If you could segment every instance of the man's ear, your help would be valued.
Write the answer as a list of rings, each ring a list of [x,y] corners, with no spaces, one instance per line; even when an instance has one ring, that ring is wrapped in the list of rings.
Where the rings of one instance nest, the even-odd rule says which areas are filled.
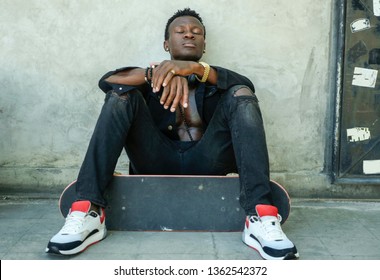
[[[168,52],[169,50],[169,45],[166,39],[163,44],[164,50]]]

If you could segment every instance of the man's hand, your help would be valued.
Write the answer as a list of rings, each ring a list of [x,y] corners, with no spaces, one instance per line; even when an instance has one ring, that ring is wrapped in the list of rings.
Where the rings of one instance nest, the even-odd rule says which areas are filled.
[[[175,76],[170,79],[168,84],[164,88],[160,99],[160,103],[165,107],[163,108],[168,109],[170,106],[170,112],[174,112],[177,108],[180,103],[185,108],[187,108],[189,101],[189,94],[188,83],[187,78],[180,76]]]
[[[163,86],[164,87],[162,95],[160,101],[166,110],[170,107],[170,111],[174,112],[180,103],[186,108],[188,105],[188,92],[189,92],[187,79],[185,77],[194,73],[194,68],[198,63],[190,61],[167,60],[160,63],[156,66],[153,71],[152,84],[153,92],[159,92]]]

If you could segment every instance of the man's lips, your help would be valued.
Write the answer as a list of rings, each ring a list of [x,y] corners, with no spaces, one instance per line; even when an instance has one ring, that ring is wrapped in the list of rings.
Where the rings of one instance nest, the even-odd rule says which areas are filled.
[[[184,46],[182,47],[192,48],[196,48],[196,45],[194,43],[186,42],[182,44]]]

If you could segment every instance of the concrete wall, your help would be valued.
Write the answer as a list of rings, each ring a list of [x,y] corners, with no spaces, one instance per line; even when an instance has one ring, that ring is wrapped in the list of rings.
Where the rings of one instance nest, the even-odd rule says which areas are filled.
[[[176,10],[189,6],[201,14],[207,29],[207,52],[203,59],[211,64],[224,66],[248,76],[255,84],[264,117],[273,178],[287,185],[292,193],[302,196],[313,196],[328,194],[331,187],[323,171],[329,124],[328,102],[331,96],[328,84],[332,1],[295,0],[291,2],[276,0],[194,1],[190,6],[189,1],[95,0],[67,1],[61,0],[0,0],[0,183],[3,187],[26,188],[33,186],[40,190],[61,188],[76,177],[105,95],[97,87],[98,78],[106,71],[127,65],[145,66],[151,61],[157,61],[169,58],[162,46],[164,28],[167,20]],[[117,168],[122,171],[127,161],[125,153]]]

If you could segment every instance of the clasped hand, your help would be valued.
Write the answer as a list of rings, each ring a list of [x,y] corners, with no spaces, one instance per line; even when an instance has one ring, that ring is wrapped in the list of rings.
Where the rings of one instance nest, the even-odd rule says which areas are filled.
[[[191,65],[195,62],[188,61],[168,60],[160,63],[154,67],[153,71],[152,84],[153,92],[158,92],[163,88],[162,94],[160,100],[160,102],[167,110],[170,106],[170,109],[173,113],[177,108],[180,103],[185,109],[188,105],[189,101],[189,90],[187,76],[192,75],[192,70]]]

